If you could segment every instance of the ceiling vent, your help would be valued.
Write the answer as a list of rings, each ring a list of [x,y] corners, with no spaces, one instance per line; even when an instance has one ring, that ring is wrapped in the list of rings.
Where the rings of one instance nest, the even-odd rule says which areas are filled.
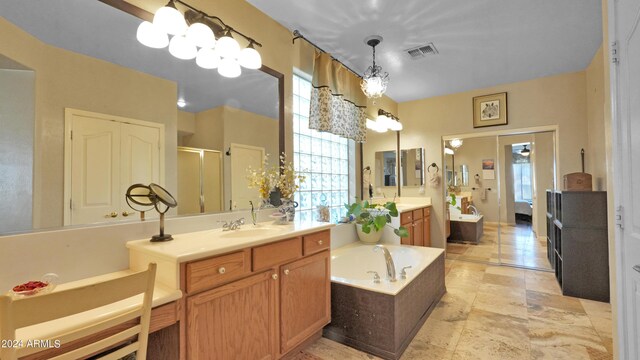
[[[412,59],[416,60],[425,57],[429,55],[435,55],[439,53],[433,44],[434,43],[429,43],[425,45],[421,45],[407,50],[406,51]]]

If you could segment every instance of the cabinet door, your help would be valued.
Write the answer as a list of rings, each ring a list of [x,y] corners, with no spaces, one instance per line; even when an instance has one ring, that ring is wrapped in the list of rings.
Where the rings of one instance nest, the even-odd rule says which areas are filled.
[[[424,220],[423,235],[423,246],[428,247],[432,246],[431,245],[431,239],[430,232],[431,228],[430,223],[430,215],[425,214]]]
[[[271,270],[192,296],[187,299],[187,358],[192,360],[207,359],[223,360],[228,359],[244,359],[248,360],[261,359],[275,359],[277,355],[276,295],[277,291],[277,274]]]
[[[404,245],[413,245],[414,234],[415,230],[413,226],[413,223],[409,223],[407,224],[401,226],[403,226],[407,229],[408,233],[408,237],[404,238],[401,238],[401,244]]]
[[[281,353],[284,354],[318,331],[330,321],[330,260],[329,251],[324,251],[315,255],[301,259],[281,267],[280,299],[281,307],[281,320],[280,324],[281,338]]]
[[[420,218],[422,219],[415,220],[413,224],[413,245],[416,246],[424,246],[424,219]]]

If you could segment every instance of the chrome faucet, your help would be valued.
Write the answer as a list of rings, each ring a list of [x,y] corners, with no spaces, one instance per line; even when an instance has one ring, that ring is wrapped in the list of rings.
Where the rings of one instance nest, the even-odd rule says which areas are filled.
[[[252,201],[249,201],[251,208],[251,216],[252,222],[254,226],[257,224],[257,216],[258,212],[254,207],[254,205]]]
[[[245,224],[244,218],[240,218],[240,219],[228,222],[224,221],[219,221],[223,223],[222,227],[223,231],[236,230],[240,229],[240,226]]]
[[[473,205],[469,204],[467,207],[467,209],[471,209],[472,210],[472,214],[476,216],[480,215],[479,214],[479,212],[477,208]]]
[[[391,282],[395,282],[396,280],[397,282],[395,265],[392,257],[390,253],[387,248],[383,245],[376,245],[373,249],[374,253],[380,249],[383,253],[385,260],[387,268],[387,279]]]

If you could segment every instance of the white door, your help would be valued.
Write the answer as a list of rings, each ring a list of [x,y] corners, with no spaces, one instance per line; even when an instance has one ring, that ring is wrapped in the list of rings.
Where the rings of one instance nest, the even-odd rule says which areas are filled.
[[[71,146],[71,178],[70,225],[103,222],[108,219],[116,218],[119,214],[121,198],[119,191],[120,181],[120,124],[116,122],[88,116],[74,115],[73,120]]]
[[[249,200],[255,203],[259,198],[258,189],[250,189],[248,186],[248,181],[247,177],[249,168],[254,169],[263,169],[263,161],[265,154],[265,149],[262,147],[248,146],[250,145],[231,144],[231,200],[234,208],[244,209],[249,208]]]
[[[161,183],[160,176],[160,129],[152,127],[122,123],[121,126],[121,169],[119,189],[120,201],[120,215],[126,217],[134,213],[127,204],[125,198],[125,193],[129,186],[137,184]],[[158,217],[155,211],[149,211],[144,217],[148,218]]]
[[[615,232],[618,320],[620,359],[640,359],[640,184],[640,82],[640,3],[636,0],[609,0],[611,37],[617,42],[617,50],[618,65],[612,67],[612,84],[614,115],[612,126],[613,164],[613,178],[615,189],[615,203],[617,224]]]

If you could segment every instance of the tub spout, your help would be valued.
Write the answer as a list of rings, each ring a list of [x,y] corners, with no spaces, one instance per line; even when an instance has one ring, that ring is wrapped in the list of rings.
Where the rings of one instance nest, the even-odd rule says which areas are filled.
[[[383,253],[385,260],[387,268],[387,277],[389,281],[393,282],[397,281],[395,265],[392,257],[390,253],[387,248],[383,245],[376,245],[373,249],[374,252],[381,250]]]

